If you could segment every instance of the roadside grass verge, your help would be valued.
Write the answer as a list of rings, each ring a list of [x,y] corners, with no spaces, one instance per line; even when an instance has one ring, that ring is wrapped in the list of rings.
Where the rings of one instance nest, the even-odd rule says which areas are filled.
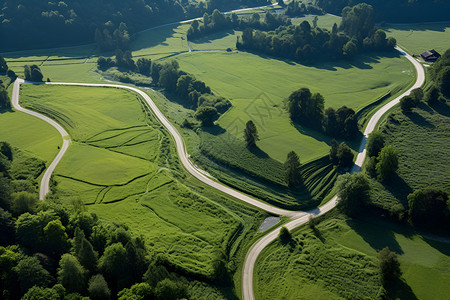
[[[409,299],[445,299],[450,291],[447,283],[450,277],[450,245],[430,241],[412,232],[388,222],[369,216],[358,219],[349,219],[334,212],[322,218],[315,231],[305,226],[292,231],[294,242],[284,245],[278,240],[269,245],[261,254],[257,261],[255,269],[255,291],[256,299],[321,299],[376,299],[382,296],[382,284],[378,263],[377,252],[388,245],[398,256],[403,274],[401,279],[394,283],[390,291],[392,298]]]

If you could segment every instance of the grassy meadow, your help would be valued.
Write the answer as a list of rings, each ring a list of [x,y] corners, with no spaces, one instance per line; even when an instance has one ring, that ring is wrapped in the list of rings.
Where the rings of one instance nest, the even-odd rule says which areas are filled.
[[[399,45],[412,54],[419,54],[427,50],[434,49],[442,54],[448,49],[450,48],[450,22],[448,23],[435,23],[413,24],[400,25],[392,24],[388,24],[382,27],[388,34],[396,38]]]
[[[54,173],[56,194],[69,206],[71,199],[79,199],[88,205],[89,212],[95,212],[100,218],[109,222],[126,224],[132,231],[142,235],[156,253],[163,253],[175,267],[185,271],[207,277],[212,275],[214,262],[222,257],[222,252],[230,262],[240,258],[239,252],[246,242],[243,238],[253,231],[266,215],[201,185],[182,170],[170,140],[159,124],[133,93],[113,88],[58,86],[45,85],[22,85],[22,105],[41,112],[60,122],[68,131],[74,141]]]
[[[388,183],[382,184],[375,180],[371,180],[373,188],[372,202],[378,206],[391,211],[399,211],[407,209],[407,195],[418,188],[434,187],[450,191],[450,173],[446,167],[450,165],[450,160],[448,154],[448,143],[450,139],[450,107],[444,103],[431,107],[422,102],[418,107],[413,109],[413,114],[405,114],[398,108],[385,120],[381,127],[386,139],[386,143],[392,145],[398,150],[399,158],[399,167],[396,175]]]
[[[412,232],[375,218],[369,217],[363,219],[347,219],[336,212],[322,219],[315,232],[305,226],[292,231],[294,242],[284,245],[278,240],[269,245],[261,254],[256,264],[254,285],[256,299],[380,299],[382,284],[378,263],[377,252],[388,245],[398,256],[403,274],[400,280],[393,283],[391,293],[392,299],[447,299],[450,289],[447,283],[450,279],[450,245],[428,240]]]

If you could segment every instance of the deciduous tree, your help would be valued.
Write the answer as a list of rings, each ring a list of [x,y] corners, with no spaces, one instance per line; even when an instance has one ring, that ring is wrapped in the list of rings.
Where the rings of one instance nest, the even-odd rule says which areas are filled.
[[[246,143],[247,147],[251,147],[255,146],[257,141],[259,141],[259,138],[256,126],[252,120],[249,120],[246,124],[246,126],[244,130],[244,139]]]

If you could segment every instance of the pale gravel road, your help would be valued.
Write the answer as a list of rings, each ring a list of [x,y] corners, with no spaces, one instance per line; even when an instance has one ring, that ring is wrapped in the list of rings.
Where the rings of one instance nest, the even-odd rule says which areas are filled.
[[[379,109],[372,117],[369,121],[365,129],[363,138],[361,142],[357,158],[351,172],[352,173],[360,171],[366,155],[366,141],[367,137],[375,128],[381,117],[393,107],[399,103],[400,99],[409,94],[414,89],[422,86],[425,81],[425,73],[421,64],[399,47],[397,45],[396,49],[412,63],[416,70],[417,76],[415,84],[405,92]],[[281,229],[281,226],[264,236],[253,245],[248,252],[243,266],[242,283],[242,296],[244,300],[255,300],[253,288],[253,282],[254,266],[259,255],[263,249],[277,238]],[[310,216],[314,217],[325,214],[336,206],[337,200],[337,196],[334,196],[328,203],[314,210],[296,214],[291,221],[284,225],[286,227],[291,230],[304,224],[308,221]]]

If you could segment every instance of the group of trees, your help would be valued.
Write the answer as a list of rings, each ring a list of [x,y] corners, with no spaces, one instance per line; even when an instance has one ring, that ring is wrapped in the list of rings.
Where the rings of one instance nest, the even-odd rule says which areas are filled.
[[[264,13],[264,19],[262,19],[259,13],[255,13],[250,17],[238,17],[238,15],[234,13],[230,14],[225,14],[216,9],[215,9],[211,15],[204,13],[202,25],[198,20],[193,21],[187,32],[187,37],[190,39],[194,39],[207,34],[227,29],[236,29],[255,28],[263,30],[271,30],[283,25],[290,25],[291,21],[287,18],[281,15],[273,14],[270,12]]]
[[[5,59],[1,56],[0,57],[0,75],[4,79],[6,79],[6,82],[0,79],[0,110],[4,109],[8,109],[11,107],[9,95],[6,89],[8,85],[12,83],[16,78],[16,74],[10,69],[9,68]],[[5,77],[2,76],[7,76]],[[9,84],[8,83],[9,80]]]
[[[98,57],[97,64],[99,69],[105,71],[112,67],[116,67],[125,72],[136,72],[152,78],[153,84],[165,89],[165,91],[173,96],[177,96],[182,104],[192,109],[196,110],[195,116],[202,124],[202,126],[212,126],[214,121],[223,113],[231,107],[230,101],[222,97],[214,95],[211,90],[204,82],[197,79],[192,75],[180,70],[178,62],[175,60],[161,64],[146,58],[140,58],[135,62],[133,59],[131,51],[128,50],[124,52],[117,48],[115,59],[102,57]],[[184,124],[188,127],[192,125],[189,122]]]
[[[309,3],[306,4],[302,2],[298,2],[294,0],[287,5],[286,6],[285,15],[289,16],[290,17],[302,17],[308,14],[317,15],[321,15],[325,14],[323,10],[319,7],[315,5],[313,5]],[[316,27],[318,26],[313,26]]]
[[[96,41],[102,50],[119,48],[126,51],[130,36],[142,29],[183,19],[201,16],[205,12],[211,12],[215,9],[226,9],[239,8],[245,6],[258,6],[271,4],[269,0],[219,0],[197,1],[159,0],[144,0],[140,1],[130,0],[101,0],[85,1],[79,0],[48,2],[36,1],[23,1],[19,3],[14,0],[4,0],[0,6],[0,31],[3,39],[9,42],[0,44],[0,50],[4,51],[8,50],[32,48],[41,48],[65,44],[74,44],[84,42]],[[123,30],[123,24],[127,24],[128,29]]]
[[[324,111],[324,106],[325,98],[319,93],[311,93],[308,88],[302,88],[289,95],[287,102],[287,108],[292,120],[304,126],[323,132],[328,135],[335,138],[341,138],[350,139],[354,138],[359,131],[357,122],[354,110],[344,106],[336,110],[329,108]]]
[[[24,68],[24,72],[25,80],[36,82],[42,82],[43,80],[43,75],[41,70],[38,65],[34,65],[28,66],[30,65],[25,65]]]
[[[450,10],[450,3],[445,0],[332,0],[314,0],[313,3],[328,12],[335,14],[339,14],[344,7],[361,3],[368,3],[374,7],[374,16],[377,22],[382,22],[384,21],[398,23],[407,23],[425,21],[448,21],[448,16],[446,12]]]
[[[109,22],[104,25],[103,30],[99,28],[96,29],[95,34],[95,41],[100,50],[103,51],[119,49],[125,51],[129,49],[130,43],[130,36],[128,32],[128,29],[125,23],[121,22],[118,27],[118,28],[114,30],[112,34],[111,33],[113,23]]]
[[[329,157],[331,162],[339,168],[343,169],[347,169],[351,167],[352,167],[353,164],[354,154],[350,148],[343,142],[339,144],[338,143],[334,138],[331,142],[331,145]]]
[[[352,8],[348,8],[344,9],[341,24],[339,27],[335,24],[330,32],[329,30],[317,27],[312,27],[308,21],[304,21],[298,25],[280,26],[275,30],[267,33],[250,28],[246,28],[236,45],[238,49],[242,49],[260,52],[279,57],[286,58],[305,63],[314,62],[320,60],[333,60],[353,57],[360,52],[367,52],[393,49],[396,44],[395,38],[386,38],[385,32],[374,27],[372,7],[365,4],[360,4]]]
[[[366,146],[367,152],[368,160],[366,164],[366,172],[370,177],[377,178],[381,181],[386,181],[397,171],[398,167],[398,155],[397,151],[393,146],[389,145],[385,145],[385,139],[383,135],[380,131],[373,131],[368,137]]]

